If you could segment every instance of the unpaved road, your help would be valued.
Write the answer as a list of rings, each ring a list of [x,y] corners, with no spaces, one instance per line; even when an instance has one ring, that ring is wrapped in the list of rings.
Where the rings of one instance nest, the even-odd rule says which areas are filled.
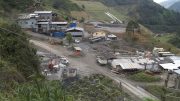
[[[56,46],[50,45],[48,43],[41,41],[31,40],[29,41],[35,45],[47,50],[48,51],[59,56],[67,56],[72,66],[76,67],[83,71],[98,73],[100,73],[110,78],[116,82],[119,83],[121,82],[121,84],[123,88],[127,93],[135,95],[138,99],[143,100],[145,98],[149,98],[154,99],[158,101],[158,99],[154,96],[148,92],[141,88],[133,85],[128,81],[124,79],[118,75],[110,72],[109,70],[97,65],[95,62],[95,54],[86,54],[86,56],[81,58],[74,58],[68,57],[69,51],[68,53],[67,49],[60,46]],[[83,70],[84,69],[86,70]]]

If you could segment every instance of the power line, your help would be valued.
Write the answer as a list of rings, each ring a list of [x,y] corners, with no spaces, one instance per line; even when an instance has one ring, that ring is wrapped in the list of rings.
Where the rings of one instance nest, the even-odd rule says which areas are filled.
[[[8,32],[16,35],[24,38],[28,38],[24,36],[14,32],[5,28],[0,27],[0,29]]]

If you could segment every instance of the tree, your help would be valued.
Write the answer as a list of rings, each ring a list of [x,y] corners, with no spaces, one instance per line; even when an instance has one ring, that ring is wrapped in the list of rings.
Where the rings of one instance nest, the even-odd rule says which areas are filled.
[[[82,5],[82,9],[84,10],[85,9],[85,5]]]
[[[11,64],[12,64],[15,69],[26,78],[27,78],[31,75],[35,73],[39,73],[39,61],[37,56],[36,55],[36,51],[29,42],[26,37],[26,34],[22,32],[20,28],[15,24],[3,24],[1,25],[0,26],[4,28],[0,30],[0,58],[5,61],[7,61]]]
[[[140,33],[140,27],[138,23],[132,20],[130,21],[129,21],[127,26],[126,29],[126,35],[127,39],[129,39],[131,41],[136,41],[137,39],[137,37],[135,37],[134,33],[135,35],[135,31],[139,33]]]
[[[118,42],[112,42],[111,41],[110,46],[113,50],[114,55],[116,51],[117,48],[118,50],[119,46],[117,43]]]
[[[72,33],[67,33],[66,38],[67,42],[68,40],[69,45],[72,43],[73,39],[73,38],[71,34]]]
[[[132,34],[134,35],[135,30],[139,30],[140,28],[139,24],[136,22],[132,20],[130,22],[129,20],[127,27],[126,28],[126,32],[134,33]]]

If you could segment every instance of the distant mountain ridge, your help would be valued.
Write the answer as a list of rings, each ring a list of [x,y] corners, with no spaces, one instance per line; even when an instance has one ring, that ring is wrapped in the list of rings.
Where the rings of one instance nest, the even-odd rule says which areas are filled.
[[[180,0],[167,0],[165,1],[160,3],[160,5],[166,8],[169,8],[170,7],[177,2],[180,1]]]
[[[171,10],[173,10],[177,12],[180,12],[180,1],[179,1],[175,3],[168,8]]]

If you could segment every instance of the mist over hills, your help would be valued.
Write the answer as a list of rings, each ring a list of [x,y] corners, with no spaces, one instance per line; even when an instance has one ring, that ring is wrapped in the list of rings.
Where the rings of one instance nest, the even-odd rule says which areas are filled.
[[[161,5],[166,8],[168,8],[177,2],[180,1],[180,0],[166,0],[166,1],[159,3]]]

